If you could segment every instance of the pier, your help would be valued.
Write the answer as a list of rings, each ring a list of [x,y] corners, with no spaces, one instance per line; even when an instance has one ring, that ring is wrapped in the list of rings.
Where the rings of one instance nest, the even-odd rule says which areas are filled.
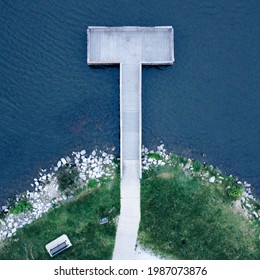
[[[142,65],[171,65],[174,61],[173,30],[172,26],[144,27],[133,26],[117,27],[101,27],[93,26],[88,28],[87,33],[87,63],[90,65],[98,65],[102,64],[109,65],[117,64],[120,65],[120,159],[121,181],[121,210],[117,232],[113,259],[133,259],[140,218],[140,184],[139,180],[142,176],[141,148],[142,144],[142,97],[141,93],[142,85]]]

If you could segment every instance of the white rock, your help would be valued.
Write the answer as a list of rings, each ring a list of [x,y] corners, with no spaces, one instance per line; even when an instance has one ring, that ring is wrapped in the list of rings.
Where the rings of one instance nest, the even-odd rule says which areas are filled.
[[[54,171],[58,171],[58,167],[55,166],[54,169]]]
[[[251,213],[257,218],[258,218],[258,214],[254,211]]]
[[[95,167],[93,170],[93,172],[97,172],[96,173],[100,171],[100,168],[99,167]]]
[[[76,156],[77,159],[80,159],[80,153],[77,153]]]
[[[50,208],[52,206],[51,203],[47,203],[46,206],[48,208]]]
[[[85,155],[86,154],[86,150],[82,150],[80,153],[81,155]]]
[[[61,165],[61,161],[58,161],[57,166],[59,168],[60,168],[62,164]]]
[[[94,149],[91,154],[94,158],[96,155],[96,151]]]
[[[10,221],[8,224],[8,228],[12,228],[13,226],[13,225]]]
[[[82,174],[80,174],[79,176],[84,182],[86,179],[86,175]]]
[[[61,161],[64,166],[66,163],[67,163],[65,159],[63,158],[61,158]]]
[[[11,230],[12,234],[16,233],[16,228],[14,228]]]
[[[213,176],[209,178],[209,182],[212,183],[214,183],[216,178],[214,177],[216,176]]]
[[[246,203],[245,206],[250,209],[252,206],[248,203]]]

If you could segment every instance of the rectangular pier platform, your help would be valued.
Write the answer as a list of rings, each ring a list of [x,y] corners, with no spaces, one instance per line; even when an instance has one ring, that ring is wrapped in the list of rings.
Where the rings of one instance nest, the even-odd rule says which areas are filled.
[[[87,57],[87,63],[90,65],[105,64],[109,65],[114,64],[120,64],[120,149],[121,171],[121,177],[123,177],[124,171],[124,162],[131,160],[137,162],[137,170],[139,179],[142,175],[141,160],[142,130],[142,105],[141,101],[142,75],[142,65],[169,65],[173,64],[174,60],[173,28],[169,26],[147,27],[129,26],[121,27],[97,27],[93,26],[88,28]]]

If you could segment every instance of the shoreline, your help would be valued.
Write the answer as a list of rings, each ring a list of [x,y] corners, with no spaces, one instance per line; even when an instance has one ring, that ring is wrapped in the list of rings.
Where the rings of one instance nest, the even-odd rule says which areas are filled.
[[[57,175],[59,170],[63,167],[76,167],[79,173],[79,184],[78,189],[87,184],[92,180],[98,181],[103,178],[108,178],[113,175],[113,170],[118,167],[118,162],[116,162],[116,158],[114,154],[94,149],[90,155],[87,155],[85,150],[77,152],[72,152],[71,157],[62,157],[49,171],[41,169],[39,172],[39,178],[34,178],[34,183],[30,184],[34,187],[34,191],[27,191],[16,197],[16,202],[7,206],[2,206],[2,211],[0,219],[0,241],[12,236],[16,234],[16,230],[25,226],[40,218],[42,215],[60,204],[73,199],[73,192],[65,194],[58,189]],[[196,171],[196,167],[197,161],[167,152],[163,144],[157,146],[157,150],[149,150],[143,146],[142,151],[142,170],[144,171],[166,165],[171,165],[170,160],[172,156],[179,160],[179,165],[187,176],[198,176],[203,180],[208,181],[210,185],[221,184],[226,180],[230,180],[234,186],[237,186],[243,190],[241,198],[233,202],[236,210],[249,218],[253,218],[260,221],[260,202],[253,196],[251,184],[245,181],[243,183],[235,178],[231,175],[225,175],[211,165],[204,165],[200,171]],[[12,209],[24,199],[32,206],[30,210],[17,214],[12,214]],[[115,151],[112,148],[111,152]]]

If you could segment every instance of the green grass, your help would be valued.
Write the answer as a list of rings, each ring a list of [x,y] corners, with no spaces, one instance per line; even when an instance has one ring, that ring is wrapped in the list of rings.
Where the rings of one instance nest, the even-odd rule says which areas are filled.
[[[18,230],[16,236],[7,239],[0,243],[0,259],[50,259],[49,255],[45,248],[46,244],[63,234],[67,234],[72,244],[70,248],[57,255],[52,259],[62,259],[66,260],[79,259],[89,259],[96,260],[111,259],[113,250],[116,231],[115,217],[119,215],[120,205],[119,188],[120,182],[118,170],[114,180],[108,179],[104,181],[96,188],[89,190],[85,190],[78,194],[74,201],[68,202],[59,207],[52,210],[45,214],[42,218],[23,228]],[[105,215],[109,218],[109,223],[102,225],[99,224],[99,219]]]
[[[247,219],[240,214],[235,212],[232,205],[232,201],[227,197],[226,191],[222,189],[226,185],[213,185],[203,181],[197,176],[192,177],[186,176],[178,166],[172,167],[166,166],[163,168],[157,169],[155,168],[145,173],[141,185],[141,204],[142,218],[139,231],[139,240],[142,245],[167,258],[174,259],[256,259],[260,260],[260,239],[259,241],[260,227],[259,222]],[[173,161],[179,162],[177,158],[172,158]]]

